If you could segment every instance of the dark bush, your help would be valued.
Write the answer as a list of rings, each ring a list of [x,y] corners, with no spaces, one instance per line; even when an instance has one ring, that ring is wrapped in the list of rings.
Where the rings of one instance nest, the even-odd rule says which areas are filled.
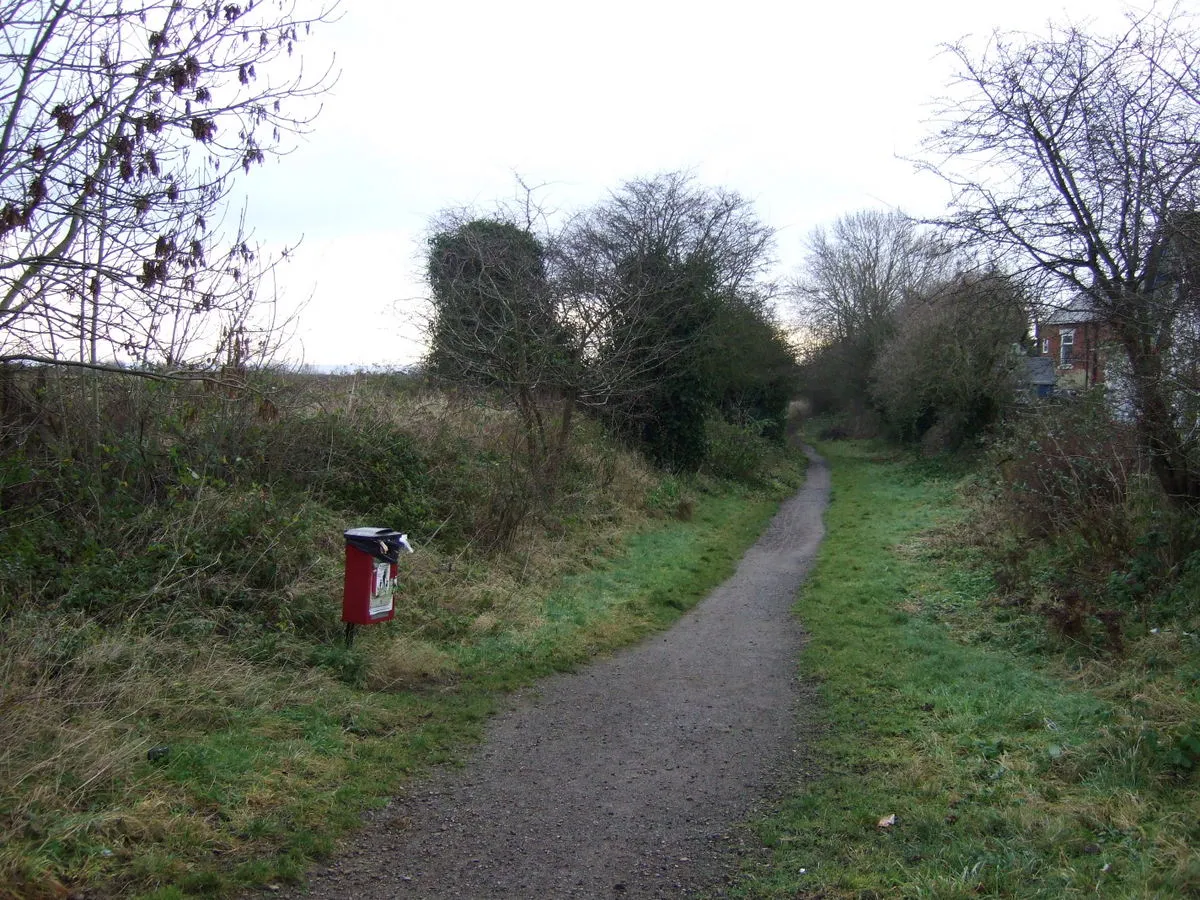
[[[1168,503],[1140,451],[1131,425],[1113,419],[1101,393],[1039,404],[1011,422],[990,453],[994,469],[992,510],[998,514],[1006,539],[994,542],[997,586],[1010,602],[1031,602],[1059,634],[1118,653],[1124,646],[1124,632],[1131,623],[1190,621],[1200,607],[1195,589],[1200,530],[1194,520]]]
[[[1145,502],[1153,502],[1153,487],[1146,482],[1147,467],[1139,452],[1133,427],[1113,420],[1100,393],[1077,399],[1065,399],[1036,406],[1014,420],[991,451],[999,477],[997,481],[1002,512],[1024,534],[1038,539],[1071,533],[1080,537],[1094,551],[1126,556],[1144,523]]]
[[[766,435],[774,432],[774,421],[751,422],[741,425],[731,423],[714,416],[707,421],[708,451],[706,462],[707,470],[718,477],[744,481],[753,481],[762,472],[765,460],[777,447]]]
[[[930,452],[956,448],[986,431],[1013,402],[1016,391],[1016,375],[1023,371],[1024,359],[1013,350],[1025,336],[1028,318],[1021,295],[1008,280],[994,273],[981,276],[958,276],[907,299],[901,310],[895,334],[885,343],[873,367],[871,393],[892,435],[904,441],[919,441]]]

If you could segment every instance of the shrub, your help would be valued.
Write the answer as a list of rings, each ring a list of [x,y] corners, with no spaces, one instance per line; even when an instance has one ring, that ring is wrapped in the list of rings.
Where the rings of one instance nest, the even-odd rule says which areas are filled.
[[[887,342],[873,368],[872,392],[892,433],[904,441],[921,441],[930,451],[955,448],[986,430],[1012,402],[1015,391],[1015,373],[1024,360],[1012,348],[1024,338],[1027,320],[1019,294],[1002,276],[994,275],[959,276],[905,303],[895,335]]]
[[[1135,501],[1151,489],[1132,428],[1112,420],[1099,393],[1077,400],[1065,400],[1038,405],[1016,419],[993,448],[991,460],[999,473],[998,486],[1001,511],[1020,532],[1035,539],[1068,534],[1078,535],[1094,553],[1125,555],[1139,532],[1143,514]]]
[[[1197,557],[1200,532],[1195,518],[1171,506],[1150,473],[1131,426],[1111,419],[1102,396],[1096,394],[1037,405],[1012,422],[990,452],[995,471],[990,508],[997,514],[1001,532],[988,542],[996,563],[996,586],[1010,599],[1029,602],[1061,636],[1120,652],[1129,623],[1188,621],[1197,611],[1193,562]]]
[[[435,527],[429,494],[428,464],[410,435],[369,407],[353,416],[320,412],[310,416],[292,416],[275,423],[258,426],[244,451],[254,459],[254,474],[257,480],[309,492],[335,509],[344,510],[372,520],[372,524],[421,531]]]
[[[230,616],[306,629],[324,620],[325,614],[313,616],[305,584],[317,563],[338,548],[343,523],[329,507],[334,497],[355,504],[366,495],[364,484],[384,469],[413,470],[413,451],[402,441],[352,448],[365,463],[360,469],[348,466],[343,445],[361,439],[366,429],[324,429],[321,442],[312,438],[324,420],[309,424],[301,411],[303,390],[265,374],[252,390],[211,391],[194,384],[171,385],[120,377],[79,377],[61,373],[9,373],[4,390],[26,389],[28,429],[1,434],[0,497],[0,614],[33,605],[81,610],[110,622],[184,606],[212,607],[224,611],[212,618],[225,629],[234,627]],[[323,452],[325,481],[311,491],[303,482],[306,461]],[[383,479],[388,503],[407,503],[412,479]],[[266,599],[283,591],[293,598],[285,612]]]
[[[767,460],[776,448],[764,434],[775,424],[759,421],[752,421],[740,425],[731,423],[719,417],[712,417],[707,420],[708,451],[705,462],[706,469],[716,477],[745,481],[751,481],[759,477]]]
[[[695,501],[687,492],[684,481],[674,476],[666,476],[648,494],[645,505],[647,509],[658,514],[670,516],[685,521],[690,520],[694,507]]]

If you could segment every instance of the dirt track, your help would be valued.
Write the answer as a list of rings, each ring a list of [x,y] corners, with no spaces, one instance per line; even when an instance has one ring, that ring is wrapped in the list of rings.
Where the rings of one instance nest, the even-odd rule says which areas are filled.
[[[722,893],[739,841],[737,825],[759,803],[771,797],[783,773],[795,770],[802,708],[795,663],[803,635],[789,609],[823,535],[822,515],[830,490],[825,464],[813,454],[805,487],[786,503],[731,578],[669,631],[574,674],[551,677],[513,700],[512,708],[491,721],[485,742],[464,769],[444,772],[396,800],[365,829],[351,854],[313,872],[307,896],[319,898],[526,898],[675,897]]]

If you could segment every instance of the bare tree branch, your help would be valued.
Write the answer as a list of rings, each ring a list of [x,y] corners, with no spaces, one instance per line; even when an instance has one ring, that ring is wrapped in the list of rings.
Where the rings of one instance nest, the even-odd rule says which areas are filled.
[[[1179,389],[1180,373],[1194,369],[1197,349],[1183,323],[1195,320],[1196,296],[1185,289],[1184,269],[1198,247],[1187,239],[1200,199],[1200,93],[1194,19],[1177,8],[1131,17],[1125,32],[1095,36],[1075,27],[1055,28],[1044,40],[997,33],[978,54],[962,42],[946,48],[958,63],[957,97],[943,101],[939,130],[924,143],[930,157],[918,165],[940,175],[956,190],[952,213],[938,222],[977,246],[987,247],[1019,265],[1048,274],[1068,291],[1087,295],[1127,357],[1132,404],[1142,443],[1166,492],[1183,503],[1200,503],[1200,466],[1193,437],[1198,429],[1195,406]]]
[[[0,0],[0,321],[0,354],[93,363],[107,359],[175,366],[220,340],[218,320],[241,317],[240,310],[254,302],[254,278],[266,268],[241,226],[225,229],[221,220],[234,180],[285,147],[285,136],[306,130],[318,109],[310,101],[331,84],[330,72],[307,78],[294,51],[313,25],[328,20],[334,8],[292,0],[275,3],[217,3],[189,0]]]

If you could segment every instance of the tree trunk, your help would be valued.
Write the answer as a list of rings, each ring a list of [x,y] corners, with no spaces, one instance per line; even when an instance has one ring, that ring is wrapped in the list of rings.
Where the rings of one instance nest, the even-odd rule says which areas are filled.
[[[562,399],[561,416],[557,433],[554,444],[549,456],[549,470],[550,480],[556,484],[558,476],[567,453],[572,425],[574,409],[576,404],[576,391],[572,388],[566,388]]]
[[[1146,350],[1139,336],[1128,328],[1117,328],[1128,356],[1131,370],[1137,432],[1144,451],[1148,454],[1152,470],[1171,502],[1177,506],[1194,509],[1200,505],[1200,477],[1177,426],[1170,401],[1164,391],[1164,376],[1160,354]]]
[[[543,442],[539,440],[540,422],[535,415],[536,411],[533,400],[527,388],[523,386],[517,391],[516,404],[523,423],[524,436],[529,459],[530,471],[536,473],[540,467],[542,459],[541,449]]]

